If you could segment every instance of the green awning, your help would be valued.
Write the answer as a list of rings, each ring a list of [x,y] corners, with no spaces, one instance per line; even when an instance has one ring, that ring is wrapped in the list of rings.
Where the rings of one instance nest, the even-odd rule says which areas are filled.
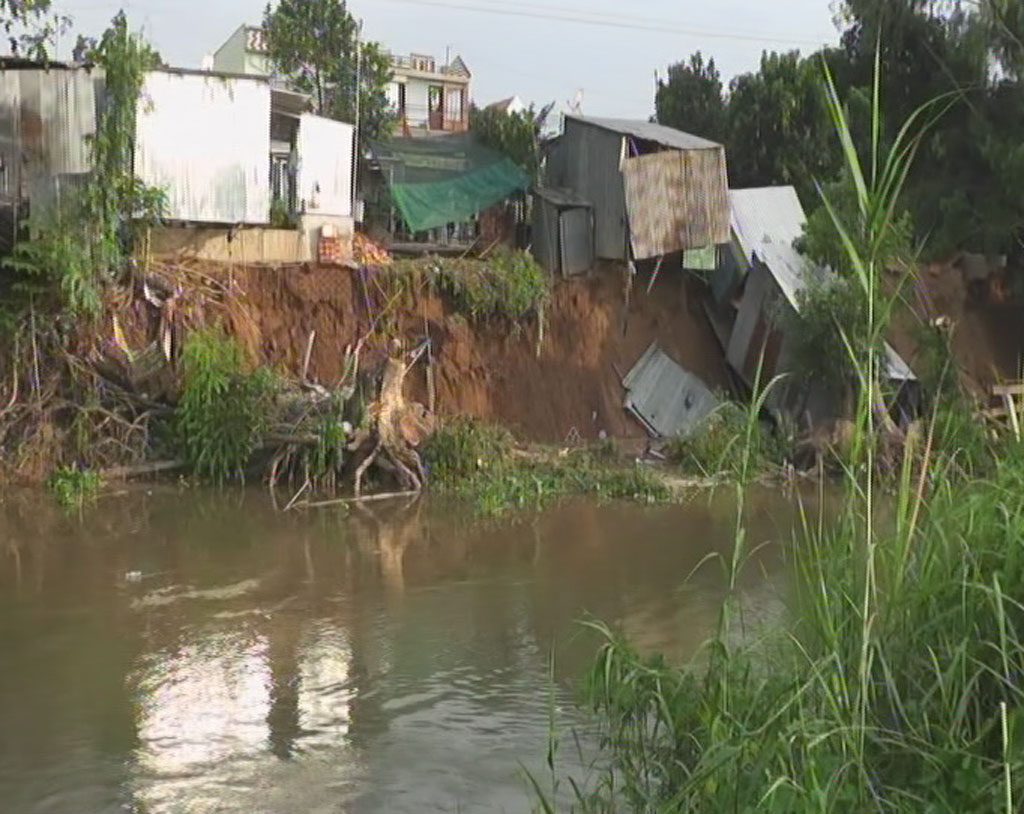
[[[497,152],[477,144],[468,133],[416,138],[397,138],[371,145],[375,158],[380,164],[395,204],[410,231],[417,232],[452,223],[464,222],[483,210],[528,187],[529,178],[514,162]]]

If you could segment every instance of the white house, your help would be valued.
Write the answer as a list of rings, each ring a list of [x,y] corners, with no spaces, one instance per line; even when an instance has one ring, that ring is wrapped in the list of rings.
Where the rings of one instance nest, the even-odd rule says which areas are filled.
[[[387,89],[389,100],[399,122],[399,131],[407,135],[419,135],[440,132],[464,132],[469,128],[470,85],[471,73],[461,58],[457,56],[446,64],[439,66],[433,57],[420,54],[400,55],[391,54],[390,58],[393,75]]]

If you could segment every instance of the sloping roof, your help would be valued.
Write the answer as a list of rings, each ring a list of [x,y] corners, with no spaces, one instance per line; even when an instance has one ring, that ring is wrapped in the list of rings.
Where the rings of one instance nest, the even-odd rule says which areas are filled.
[[[735,190],[730,190],[731,227],[748,262],[760,244],[767,240],[790,246],[801,236],[806,217],[794,187],[789,185]]]
[[[782,243],[767,239],[758,244],[752,256],[767,268],[776,281],[787,300],[796,311],[800,308],[798,294],[805,286],[809,278],[824,279],[826,275],[833,273],[825,270],[813,264],[797,252],[791,243]],[[909,366],[887,342],[885,346],[886,360],[886,370],[889,379],[900,381],[915,381],[917,377]]]
[[[721,145],[717,143],[667,126],[640,120],[589,117],[566,115],[566,121],[575,121],[644,140],[656,142],[666,147],[683,150],[720,149]]]
[[[456,56],[448,66],[449,73],[470,78],[472,75],[465,62],[460,56]]]
[[[486,109],[494,109],[502,111],[507,111],[511,104],[512,104],[516,97],[508,97],[492,103],[486,106]]]

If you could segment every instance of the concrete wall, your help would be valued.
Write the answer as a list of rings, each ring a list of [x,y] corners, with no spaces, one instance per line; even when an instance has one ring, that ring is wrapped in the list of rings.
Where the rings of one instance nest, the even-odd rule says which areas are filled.
[[[300,230],[289,230],[258,227],[233,230],[222,228],[182,227],[164,227],[153,229],[150,236],[150,254],[156,258],[169,261],[196,259],[218,262],[245,263],[282,263],[305,262],[311,260],[308,240]]]
[[[256,75],[267,75],[271,72],[269,62],[263,54],[250,50],[249,41],[251,27],[241,25],[215,53],[213,65],[215,71]]]
[[[204,260],[214,262],[248,264],[275,264],[317,262],[320,230],[324,225],[330,224],[342,241],[344,260],[351,260],[354,226],[351,218],[324,216],[301,216],[298,230],[278,229],[255,227],[234,230],[191,226],[162,227],[151,230],[149,242],[149,254],[154,258],[172,262],[186,260]]]
[[[214,70],[232,73],[245,73],[246,59],[246,26],[240,26],[214,54]]]

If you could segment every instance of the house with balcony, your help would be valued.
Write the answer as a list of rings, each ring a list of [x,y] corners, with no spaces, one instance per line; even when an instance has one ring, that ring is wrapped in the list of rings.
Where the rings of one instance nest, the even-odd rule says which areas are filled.
[[[390,103],[398,121],[399,134],[410,136],[425,135],[447,132],[463,132],[469,129],[470,86],[471,74],[463,60],[457,56],[446,64],[438,65],[434,57],[420,54],[400,55],[391,54],[391,64],[393,75],[387,90]]]

